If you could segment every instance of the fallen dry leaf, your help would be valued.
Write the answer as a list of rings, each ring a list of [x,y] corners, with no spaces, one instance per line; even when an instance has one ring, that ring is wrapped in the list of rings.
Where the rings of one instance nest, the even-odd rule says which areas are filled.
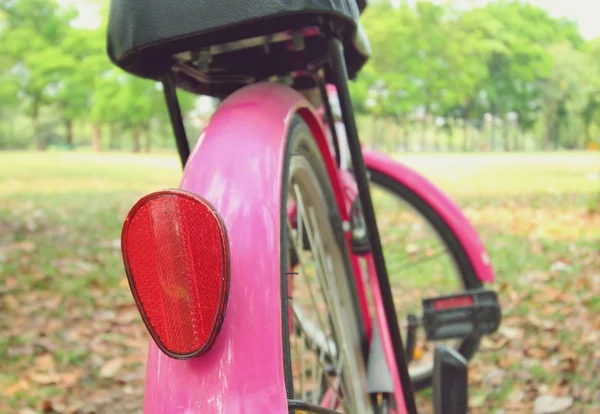
[[[4,296],[4,302],[6,307],[8,311],[16,311],[20,310],[20,304],[16,297],[12,295],[8,295]]]
[[[40,328],[40,332],[46,335],[59,331],[63,326],[65,324],[58,319],[52,319],[46,323],[42,326]]]
[[[504,376],[505,378],[506,371],[502,369],[494,369],[494,370],[490,372],[484,377],[483,382],[486,384],[493,386],[497,386],[501,385],[504,381]]]
[[[100,377],[105,378],[112,378],[119,370],[123,364],[122,358],[118,357],[107,361],[103,364],[99,372]]]
[[[540,329],[549,330],[553,329],[554,328],[556,323],[552,320],[544,319],[539,318],[533,314],[529,314],[527,318],[528,322],[532,325]]]
[[[29,378],[33,380],[35,382],[41,385],[48,385],[53,384],[59,382],[59,376],[53,373],[46,374],[42,373],[30,373]]]
[[[565,397],[558,397],[551,395],[542,395],[537,398],[534,402],[534,414],[551,414],[558,413],[562,412],[570,407],[574,402],[573,398],[569,396]]]
[[[487,394],[481,393],[476,395],[469,398],[469,406],[473,408],[477,408],[483,406],[487,398]]]
[[[508,339],[503,337],[499,338],[483,337],[481,341],[481,349],[484,350],[497,350],[503,347],[508,343]]]
[[[41,402],[40,407],[43,413],[49,413],[56,412],[53,407],[53,405],[51,401],[47,399],[45,399]]]
[[[541,287],[540,285],[541,294],[545,301],[549,301],[549,302],[557,300],[561,295],[562,291],[553,287],[544,285],[542,285]]]
[[[132,323],[130,322],[136,321],[140,318],[139,313],[136,307],[127,308],[119,309],[117,313],[116,323],[122,325],[128,325]]]
[[[405,252],[410,255],[412,255],[411,256],[416,254],[419,250],[419,247],[415,244],[411,244],[413,243],[406,245]]]
[[[560,260],[555,262],[550,266],[550,272],[556,273],[559,272],[571,272],[572,270],[572,266],[565,262]]]
[[[124,338],[123,343],[125,345],[132,348],[143,350],[144,352],[147,350],[148,344],[148,338],[145,336],[141,338]]]
[[[548,280],[550,276],[547,272],[540,270],[535,270],[533,271],[528,273],[524,275],[527,280],[528,278],[528,281],[535,282],[544,282]]]
[[[516,378],[524,382],[530,381],[533,377],[532,373],[529,370],[521,369],[514,373],[515,378]]]
[[[9,347],[7,351],[7,355],[10,357],[25,356],[33,354],[34,350],[32,345],[30,344],[25,344],[27,345],[19,346],[15,346]]]
[[[81,376],[82,372],[81,369],[76,369],[71,371],[63,373],[60,374],[60,383],[62,387],[68,388],[76,384]]]
[[[147,358],[146,355],[141,354],[135,354],[122,358],[123,365],[124,364],[139,363],[145,363]]]
[[[93,403],[99,405],[109,403],[112,399],[113,395],[110,391],[106,390],[97,390],[92,393],[89,396],[88,400]]]
[[[513,390],[508,397],[508,399],[509,401],[517,403],[522,401],[525,397],[525,392],[521,390]]]
[[[557,397],[566,397],[570,395],[570,390],[569,383],[565,378],[558,383],[554,384],[554,385],[551,390],[551,394]]]
[[[32,241],[24,241],[5,245],[0,245],[0,252],[5,254],[9,252],[23,252],[30,253],[36,250],[37,244]]]
[[[29,384],[25,379],[21,379],[15,383],[4,390],[4,395],[8,396],[9,397],[15,394],[20,391],[29,389]]]
[[[519,328],[508,326],[503,326],[501,325],[499,329],[499,333],[509,340],[514,340],[522,338],[524,334],[523,330]]]
[[[552,352],[558,349],[560,343],[557,339],[553,338],[543,338],[540,342],[540,346],[547,350],[547,351]]]
[[[10,290],[11,289],[15,288],[17,284],[17,278],[11,276],[7,276],[9,277],[6,277],[5,284],[6,288]]]
[[[579,400],[585,402],[592,402],[593,400],[593,395],[594,391],[589,387],[585,387],[581,385],[579,385],[574,387],[573,391],[573,395]]]
[[[36,358],[34,362],[35,366],[39,369],[49,370],[53,370],[55,366],[55,360],[53,355],[48,353],[43,354],[37,357]]]

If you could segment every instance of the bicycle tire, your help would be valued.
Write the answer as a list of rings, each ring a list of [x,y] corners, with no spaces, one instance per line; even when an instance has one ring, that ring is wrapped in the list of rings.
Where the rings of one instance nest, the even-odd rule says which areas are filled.
[[[457,267],[465,290],[479,288],[483,285],[476,275],[474,269],[466,252],[459,239],[438,213],[420,196],[393,178],[373,169],[368,169],[371,183],[376,185],[396,196],[408,204],[425,219],[432,228],[436,232],[447,248]],[[469,361],[477,351],[480,342],[479,338],[469,338],[460,342],[457,350]],[[414,390],[420,390],[431,386],[432,380],[432,371],[430,370],[411,377]]]
[[[297,115],[292,121],[289,128],[283,164],[283,176],[281,192],[280,217],[281,226],[280,235],[281,296],[282,324],[283,360],[286,390],[288,399],[294,399],[294,389],[292,371],[292,360],[290,350],[289,323],[289,315],[288,282],[286,274],[289,270],[288,254],[290,241],[287,227],[288,213],[285,207],[287,203],[290,179],[290,161],[293,156],[301,155],[305,157],[315,175],[328,207],[328,213],[334,232],[337,228],[339,234],[336,237],[346,273],[346,284],[350,299],[360,343],[359,349],[363,350],[366,336],[358,302],[355,283],[348,248],[343,237],[341,221],[331,186],[330,179],[316,141],[308,127],[301,117]],[[366,364],[364,354],[357,356]]]

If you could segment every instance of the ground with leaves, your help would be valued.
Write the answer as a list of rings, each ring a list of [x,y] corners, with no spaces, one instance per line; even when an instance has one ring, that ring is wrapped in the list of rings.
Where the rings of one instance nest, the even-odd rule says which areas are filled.
[[[177,185],[180,172],[175,156],[96,155],[73,153],[0,153],[0,328],[0,413],[73,412],[119,413],[139,412],[142,402],[144,366],[147,336],[124,281],[118,240],[123,217],[135,200],[146,192]],[[555,412],[592,413],[600,404],[600,352],[597,345],[600,341],[600,157],[592,153],[533,155],[438,155],[406,156],[401,159],[421,171],[456,198],[481,233],[496,269],[504,316],[501,331],[483,341],[480,352],[470,366],[472,412]],[[426,411],[429,391],[420,394]]]

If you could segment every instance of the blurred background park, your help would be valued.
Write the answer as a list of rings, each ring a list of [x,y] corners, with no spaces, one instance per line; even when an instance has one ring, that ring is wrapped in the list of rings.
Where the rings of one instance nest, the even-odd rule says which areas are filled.
[[[421,172],[454,198],[480,232],[496,270],[505,315],[502,329],[484,342],[471,367],[471,405],[473,413],[542,412],[598,413],[600,409],[600,176],[600,6],[591,0],[472,1],[370,1],[362,20],[372,44],[373,57],[351,87],[363,141]],[[128,290],[120,257],[119,238],[123,217],[142,194],[178,184],[180,169],[161,89],[156,83],[132,77],[112,66],[105,53],[107,0],[0,0],[0,413],[106,413],[140,411],[147,337]],[[179,92],[189,136],[193,141],[214,109],[216,101]],[[425,402],[430,396],[426,390],[420,397]]]

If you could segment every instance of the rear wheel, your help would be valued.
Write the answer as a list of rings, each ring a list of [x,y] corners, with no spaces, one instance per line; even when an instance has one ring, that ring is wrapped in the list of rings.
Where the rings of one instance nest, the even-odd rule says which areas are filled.
[[[365,387],[365,361],[363,355],[364,332],[355,291],[352,269],[342,231],[342,227],[326,169],[317,145],[306,124],[298,116],[291,124],[285,156],[281,209],[281,249],[283,344],[284,368],[288,398],[303,401],[345,413],[366,413],[371,411]],[[293,217],[288,219],[288,210],[295,210]]]
[[[476,276],[467,254],[457,237],[436,211],[429,206],[425,200],[398,181],[381,173],[371,170],[371,190],[383,248],[393,293],[397,295],[396,302],[398,319],[405,333],[408,326],[407,319],[409,314],[419,317],[421,313],[421,298],[432,297],[452,294],[481,287],[481,283]],[[415,389],[421,389],[431,385],[435,343],[429,343],[425,340],[423,330],[417,328],[416,346],[413,360],[409,365],[409,373]],[[464,340],[447,340],[442,343],[458,350],[465,358],[470,359],[476,351],[479,343],[478,337]]]

